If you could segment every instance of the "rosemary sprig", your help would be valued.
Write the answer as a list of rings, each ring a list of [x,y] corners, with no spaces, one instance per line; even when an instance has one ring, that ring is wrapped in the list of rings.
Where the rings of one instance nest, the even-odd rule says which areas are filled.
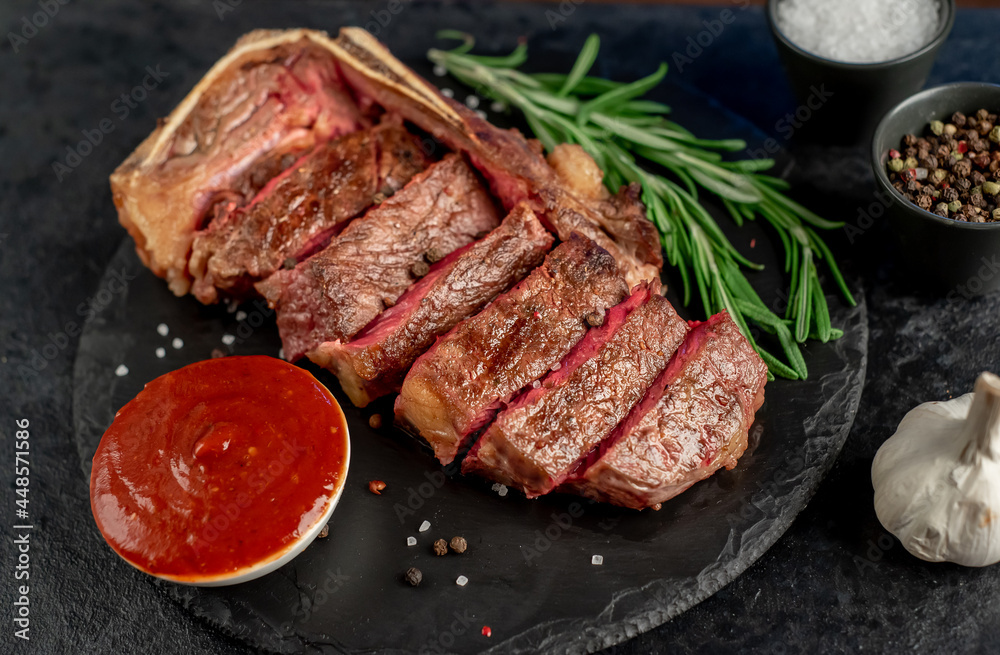
[[[588,75],[599,53],[599,37],[590,35],[568,74],[527,74],[517,69],[527,60],[527,46],[522,42],[508,56],[490,57],[469,54],[475,45],[471,35],[448,30],[439,37],[461,39],[463,44],[450,51],[431,49],[427,57],[480,94],[521,110],[532,132],[549,152],[560,143],[579,143],[605,172],[605,182],[613,192],[627,182],[639,182],[650,220],[657,226],[668,262],[679,270],[685,306],[696,289],[706,316],[726,309],[769,367],[770,375],[805,379],[808,373],[799,344],[813,338],[824,342],[841,337],[842,331],[832,326],[827,301],[821,285],[817,263],[823,260],[847,302],[856,304],[828,247],[816,232],[843,226],[822,218],[784,195],[788,183],[762,173],[775,165],[772,159],[725,160],[722,153],[742,151],[747,146],[741,139],[703,140],[667,118],[669,106],[641,98],[659,84],[668,71],[664,63],[651,75],[626,84]],[[699,203],[699,191],[706,191],[719,198],[737,226],[760,215],[778,235],[785,253],[784,269],[790,278],[787,311],[781,317],[767,307],[744,275],[743,269],[759,270],[764,267],[747,259],[731,244],[712,215]],[[760,346],[753,338],[748,322],[775,336],[786,357],[782,360]]]

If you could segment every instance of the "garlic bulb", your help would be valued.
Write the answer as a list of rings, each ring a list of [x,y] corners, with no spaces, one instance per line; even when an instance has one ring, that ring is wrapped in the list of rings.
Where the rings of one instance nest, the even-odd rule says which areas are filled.
[[[976,383],[974,392],[950,401],[925,403],[908,412],[893,435],[880,447],[872,466],[872,481],[875,491],[875,511],[882,525],[899,539],[911,554],[928,561],[950,561],[966,566],[986,566],[1000,561],[1000,376],[982,372]]]

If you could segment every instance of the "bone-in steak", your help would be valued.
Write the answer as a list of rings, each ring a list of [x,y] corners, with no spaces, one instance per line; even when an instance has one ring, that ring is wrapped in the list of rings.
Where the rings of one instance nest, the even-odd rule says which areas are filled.
[[[396,305],[387,310],[348,343],[337,341],[322,344],[308,354],[311,360],[336,374],[344,390],[356,406],[365,406],[375,398],[398,391],[406,372],[416,359],[433,344],[436,338],[479,310],[497,295],[507,290],[540,264],[554,240],[527,206],[517,206],[499,226],[483,239],[454,252],[431,268],[430,272],[402,295]]]
[[[365,120],[339,76],[334,53],[304,35],[290,38],[291,33],[260,31],[242,37],[230,52],[212,68],[185,99],[116,170],[110,180],[119,219],[133,237],[143,262],[156,274],[167,279],[173,292],[181,296],[190,289],[187,261],[194,234],[216,214],[216,206],[246,205],[268,181],[316,145],[361,127]]]
[[[446,255],[499,225],[496,208],[474,173],[459,155],[452,154],[415,176],[408,185],[364,216],[353,221],[323,250],[292,269],[280,271],[255,286],[277,311],[277,321],[286,356],[292,362],[322,343],[352,337],[389,306],[393,305],[411,283],[426,272],[425,255],[430,252]]]
[[[722,467],[733,468],[747,446],[748,431],[763,400],[767,371],[766,366],[726,313],[721,313],[693,329],[668,366],[629,415],[559,490],[582,494],[593,499],[638,509],[655,505],[675,496]]]
[[[276,272],[288,258],[301,259],[317,250],[351,219],[375,203],[396,192],[428,164],[417,140],[404,129],[399,118],[389,118],[373,129],[354,132],[320,145],[266,185],[249,205],[229,212],[195,237],[189,267],[194,282],[192,291],[201,302],[210,303],[218,299],[218,290],[232,297],[242,298],[253,292],[252,284]]]
[[[530,389],[499,414],[473,447],[463,462],[463,473],[475,473],[521,490],[530,498],[549,492],[562,482],[577,463],[614,429],[644,394],[686,335],[688,326],[676,313],[670,303],[658,293],[658,283],[639,285],[627,300],[608,311],[603,324],[589,331],[562,362],[560,368],[548,374],[537,388]]]
[[[629,291],[612,256],[589,239],[576,234],[549,253],[544,263],[508,293],[501,296],[479,314],[460,323],[417,360],[404,382],[395,407],[397,419],[428,441],[443,464],[450,463],[467,438],[486,424],[498,409],[526,385],[538,379],[559,362],[586,333],[588,315],[601,316],[624,298]]]
[[[437,90],[398,62],[385,47],[363,29],[343,28],[335,42],[342,73],[355,94],[398,113],[456,150],[464,152],[489,181],[493,191],[508,209],[524,200],[565,241],[574,230],[589,237],[615,257],[630,285],[659,278],[662,256],[658,235],[638,198],[638,187],[624,187],[616,198],[596,202],[582,196],[547,163],[537,142],[528,141],[516,130],[499,129],[463,105],[440,95]]]

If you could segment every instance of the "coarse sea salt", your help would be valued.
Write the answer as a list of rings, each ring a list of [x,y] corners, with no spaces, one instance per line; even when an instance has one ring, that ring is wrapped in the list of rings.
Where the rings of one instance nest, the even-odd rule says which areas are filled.
[[[235,341],[235,336],[230,334],[224,334],[221,339],[222,343],[226,345],[232,345]]]
[[[456,584],[459,586],[465,586],[469,581],[469,580],[466,576],[462,575],[460,575],[456,580]]]
[[[116,367],[115,373],[118,377],[122,377],[127,375],[129,373],[129,369],[123,364]]]
[[[425,532],[430,529],[431,525],[430,522],[425,520],[420,525],[418,529],[419,532]]]
[[[155,354],[157,358],[164,358],[166,354],[166,350],[162,347],[157,347],[155,350]]]
[[[874,63],[898,58],[916,51],[932,40],[940,24],[941,16],[941,0],[837,0],[781,0],[777,7],[777,25],[786,37],[801,48],[822,57],[848,63]]]
[[[246,319],[248,315],[245,311],[241,310],[235,314],[235,319],[238,321],[242,321]]]
[[[602,565],[603,563],[603,556],[601,555],[593,555],[592,558],[592,565]]]
[[[165,323],[161,323],[156,327],[157,331],[160,336],[167,336],[169,332],[169,327]]]
[[[171,344],[174,349],[180,349],[183,347],[184,343],[182,339],[178,338],[174,338]]]
[[[417,544],[417,540],[416,538],[412,536],[408,536],[407,539],[407,546],[413,546]]]

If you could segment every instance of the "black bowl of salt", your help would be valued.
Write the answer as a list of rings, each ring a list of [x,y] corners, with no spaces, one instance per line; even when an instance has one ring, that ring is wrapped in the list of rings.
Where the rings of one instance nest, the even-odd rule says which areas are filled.
[[[869,141],[878,122],[888,110],[923,87],[938,51],[950,32],[955,18],[955,0],[908,0],[897,2],[882,0],[768,0],[767,13],[769,24],[791,84],[800,104],[795,113],[802,137],[819,143],[852,146]]]

